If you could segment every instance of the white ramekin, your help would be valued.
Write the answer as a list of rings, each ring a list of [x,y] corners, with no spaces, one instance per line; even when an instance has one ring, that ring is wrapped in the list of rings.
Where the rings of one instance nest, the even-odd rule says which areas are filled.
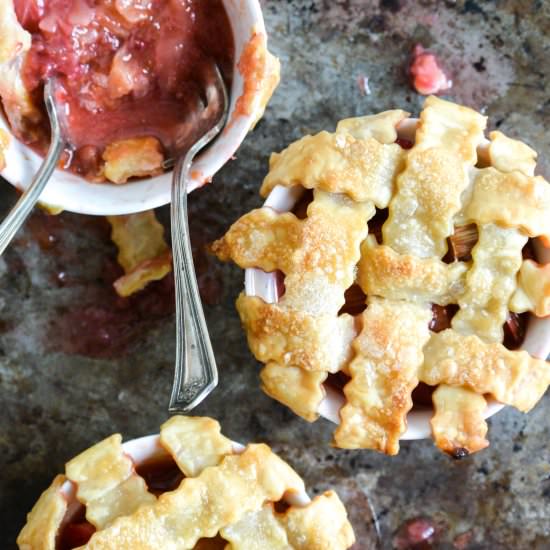
[[[531,315],[528,324],[524,341],[520,348],[527,351],[534,357],[546,359],[550,351],[550,317],[540,318]],[[245,293],[250,296],[258,296],[268,303],[277,303],[278,297],[276,277],[274,273],[267,273],[255,268],[245,269]],[[430,420],[433,415],[433,409],[419,407],[412,410],[407,417],[407,430],[400,438],[404,440],[413,440],[427,438],[431,436]],[[293,208],[304,190],[299,186],[288,188],[281,186],[275,186],[264,203],[264,207],[269,207],[279,212],[288,212]],[[339,412],[345,401],[344,394],[325,384],[326,395],[319,407],[318,411],[321,416],[337,424],[340,422]],[[413,141],[418,119],[409,118],[402,121],[398,126],[399,137]],[[535,244],[535,252],[539,263],[550,263],[550,248],[545,248],[537,238]],[[489,418],[501,410],[505,406],[494,399],[490,399],[484,417]],[[478,148],[478,155],[486,157],[489,141],[485,140]]]
[[[170,203],[171,173],[118,185],[106,183],[94,184],[66,171],[56,170],[41,197],[41,202],[55,210],[60,209],[84,214],[101,215],[119,215],[143,211]],[[255,34],[261,34],[265,48],[267,39],[259,0],[223,0],[233,30],[235,45],[235,60],[230,98],[229,124],[222,134],[208,150],[197,158],[192,169],[192,190],[207,182],[233,155],[255,122],[263,107],[259,100],[249,115],[235,111],[236,102],[243,92],[244,77],[239,70],[238,63],[246,46]],[[12,136],[6,155],[7,166],[0,174],[17,188],[26,189],[41,163],[42,158]],[[0,127],[11,134],[11,130],[4,117],[0,115]],[[256,92],[260,100],[263,89]]]
[[[161,446],[159,435],[155,434],[127,441],[123,443],[124,452],[131,458],[136,466],[152,460],[161,460],[169,456],[166,450]],[[68,506],[63,523],[71,522],[72,518],[79,514],[83,507],[76,498],[76,485],[72,482],[68,480],[60,488],[61,492],[67,500]],[[311,502],[310,498],[305,491],[303,492],[285,494],[285,500],[289,505],[299,507],[304,507]],[[245,450],[245,446],[233,441],[233,453],[240,454]]]

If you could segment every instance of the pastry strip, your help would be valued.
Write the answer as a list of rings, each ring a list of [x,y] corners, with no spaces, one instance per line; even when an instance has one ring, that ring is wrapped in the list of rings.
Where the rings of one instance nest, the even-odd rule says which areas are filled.
[[[190,417],[177,415],[172,417],[161,426],[160,433],[160,443],[175,460],[180,470],[188,477],[197,477],[205,468],[218,465],[224,456],[231,454],[233,449],[231,441],[221,434],[221,429],[218,422],[208,417]]]
[[[481,142],[486,121],[484,117],[472,110],[432,97],[427,99],[421,114],[414,147],[408,152],[405,169],[397,178],[396,191],[389,205],[389,217],[383,227],[383,242],[401,254],[411,254],[423,258],[434,256],[442,258],[447,250],[446,238],[453,233],[453,217],[461,209],[461,195],[469,184],[468,168],[476,163],[476,146]]]
[[[20,550],[56,550],[56,538],[64,517],[67,510],[67,502],[60,490],[66,480],[65,476],[59,474],[53,481],[49,488],[44,491],[30,512],[27,516],[27,522],[19,534],[16,541]]]
[[[319,416],[318,409],[326,394],[323,384],[327,378],[327,372],[321,371],[309,371],[302,368],[270,362],[260,371],[263,392],[290,408],[296,414],[310,422],[315,421]]]
[[[470,264],[463,262],[456,262],[447,264],[435,257],[427,258],[421,258],[408,254],[399,254],[387,245],[377,245],[373,235],[369,235],[360,248],[362,253],[358,266],[357,281],[366,295],[372,295],[395,300],[405,300],[413,302],[431,302],[442,306],[456,302],[458,297],[464,292],[465,274]]]
[[[502,228],[493,224],[478,226],[479,239],[472,251],[473,265],[466,275],[466,290],[458,300],[460,309],[453,318],[451,324],[454,329],[463,334],[475,334],[487,342],[503,342],[503,326],[508,314],[508,303],[517,285],[516,275],[522,264],[522,250],[527,241],[527,236],[512,228]]]
[[[66,465],[66,477],[77,485],[77,499],[86,506],[86,519],[98,529],[104,528],[117,517],[133,513],[140,505],[155,502],[156,497],[147,491],[147,487],[144,480],[135,473],[133,461],[123,452],[120,434],[115,434],[98,443],[71,460]]]
[[[362,315],[363,328],[353,344],[356,355],[349,366],[351,381],[343,388],[347,401],[340,412],[341,422],[335,433],[335,444],[342,448],[370,448],[393,455],[399,451],[399,439],[406,429],[406,416],[412,406],[411,393],[418,383],[417,371],[423,360],[422,348],[429,338],[428,324],[432,316],[429,306],[370,297],[366,311]]]
[[[464,387],[480,394],[492,394],[499,402],[514,406],[522,412],[527,412],[535,405],[545,392],[550,382],[550,366],[546,361],[530,357],[526,351],[510,351],[499,343],[485,343],[475,335],[465,336],[452,329],[447,329],[432,336],[424,349],[424,363],[419,372],[419,380],[433,386],[440,384]]]
[[[527,311],[532,311],[537,317],[544,317],[550,315],[550,264],[541,265],[531,260],[525,260],[522,264],[518,276],[518,287],[514,293],[510,302],[510,310],[517,313],[521,313]]]
[[[432,432],[435,443],[441,450],[453,456],[458,457],[481,450],[490,444],[485,438],[488,428],[484,418],[484,413],[487,407],[487,403],[483,396],[464,388],[440,385],[433,394],[433,400],[435,413],[431,421]]]
[[[300,185],[308,189],[318,189],[332,193],[344,193],[357,202],[372,201],[379,208],[386,208],[393,193],[395,176],[401,171],[405,153],[398,144],[381,144],[375,138],[357,139],[347,132],[330,133],[323,131],[313,136],[307,136],[293,143],[281,153],[273,154],[270,159],[270,171],[264,180],[260,190],[262,196],[266,197],[277,184],[289,187]]]
[[[248,445],[243,454],[226,456],[218,466],[207,468],[197,478],[184,478],[178,489],[160,496],[155,504],[142,506],[130,516],[120,517],[105,529],[95,533],[84,548],[92,550],[133,550],[137,547],[141,550],[185,550],[193,547],[200,538],[214,536],[223,527],[241,520],[247,512],[260,509],[265,501],[279,501],[287,491],[304,491],[303,482],[290,467],[270,451],[266,445]]]

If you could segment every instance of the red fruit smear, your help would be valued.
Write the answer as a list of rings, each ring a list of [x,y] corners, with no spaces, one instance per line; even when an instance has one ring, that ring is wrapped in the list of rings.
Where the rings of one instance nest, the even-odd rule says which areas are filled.
[[[70,550],[85,545],[96,531],[95,527],[86,520],[85,515],[85,509],[83,506],[74,517],[72,517],[70,522],[63,524],[58,535],[56,546],[57,550]]]
[[[222,0],[61,0],[15,0],[16,12],[20,22],[32,35],[32,47],[25,59],[23,79],[35,102],[43,108],[42,91],[44,81],[51,76],[57,77],[67,109],[70,140],[75,149],[87,148],[84,156],[77,151],[72,157],[72,169],[89,176],[91,162],[96,164],[105,146],[117,140],[147,136],[157,137],[168,152],[172,153],[189,139],[198,112],[202,107],[202,81],[205,67],[213,60],[217,62],[227,81],[231,80],[234,52],[232,31]],[[43,153],[49,141],[46,113],[38,128],[21,138],[34,142],[37,131],[42,138],[34,146]]]
[[[397,531],[393,538],[393,548],[397,550],[430,550],[438,537],[439,528],[433,519],[425,517],[418,517],[406,521]]]
[[[447,76],[440,65],[436,56],[423,48],[419,43],[414,48],[411,63],[409,69],[412,87],[420,94],[427,95],[440,93],[451,88],[453,83]]]

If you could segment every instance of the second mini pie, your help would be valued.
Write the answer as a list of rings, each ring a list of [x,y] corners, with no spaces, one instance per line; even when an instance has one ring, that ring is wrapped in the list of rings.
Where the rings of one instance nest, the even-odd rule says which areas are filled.
[[[84,451],[66,464],[65,475],[58,475],[34,506],[17,540],[20,550],[69,550],[75,548],[94,550],[233,550],[345,550],[355,542],[354,535],[343,504],[334,491],[328,491],[310,500],[299,475],[265,444],[237,445],[221,434],[219,423],[209,418],[178,416],[161,425],[160,434],[122,444],[120,434],[115,434]]]
[[[413,403],[412,392],[421,384],[416,400],[433,401],[432,433],[438,447],[458,457],[485,448],[487,427],[484,417],[488,397],[526,412],[535,405],[550,384],[550,367],[546,362],[517,349],[522,344],[526,311],[542,318],[550,313],[550,266],[537,263],[535,249],[550,243],[550,186],[541,176],[534,176],[536,153],[523,143],[492,131],[489,142],[483,137],[487,118],[470,109],[430,96],[408,141],[398,138],[398,128],[407,124],[408,113],[397,110],[339,122],[335,133],[324,132],[303,138],[273,156],[260,192],[264,196],[285,187],[297,193],[308,189],[292,212],[278,212],[266,206],[246,214],[211,248],[223,260],[233,259],[240,267],[279,273],[281,291],[273,303],[242,293],[236,304],[254,356],[265,365],[261,377],[264,391],[310,421],[317,419],[326,384],[343,389],[345,402],[339,413],[340,424],[335,433],[335,445],[342,448],[369,448],[395,455]]]

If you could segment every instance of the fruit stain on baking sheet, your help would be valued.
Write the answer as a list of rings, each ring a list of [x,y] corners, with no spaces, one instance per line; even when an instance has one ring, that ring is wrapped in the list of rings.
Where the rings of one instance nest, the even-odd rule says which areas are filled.
[[[76,215],[68,213],[52,216],[38,210],[27,221],[28,231],[15,241],[16,246],[23,247],[38,245],[44,255],[42,277],[49,281],[49,286],[69,298],[59,301],[54,314],[50,316],[42,341],[45,351],[58,352],[95,358],[118,358],[124,356],[143,341],[143,335],[174,315],[175,303],[173,274],[169,274],[161,280],[149,283],[145,289],[126,298],[117,295],[113,284],[124,272],[116,260],[117,252],[110,238],[110,227],[105,218],[101,217]],[[195,224],[191,225],[194,261],[199,289],[203,303],[210,305],[219,303],[223,289],[222,274],[218,264],[205,250],[209,236]],[[20,272],[25,266],[15,264],[20,255],[7,255],[6,260],[9,271]],[[90,245],[79,245],[81,239],[93,244],[94,258],[88,257]],[[5,330],[10,331],[13,327],[7,326]]]
[[[172,155],[191,139],[202,107],[205,68],[215,59],[227,83],[231,82],[234,54],[234,44],[231,26],[221,0],[141,0],[134,2],[123,0],[14,0],[16,12],[21,25],[32,34],[32,47],[24,58],[23,81],[35,104],[41,107],[42,117],[39,123],[30,128],[13,128],[20,138],[42,152],[47,148],[49,129],[42,99],[44,81],[50,77],[56,77],[60,88],[58,94],[65,105],[68,120],[69,140],[74,151],[66,156],[67,166],[90,179],[98,178],[98,159],[107,145],[120,140],[143,137],[153,137],[159,140],[167,154]]]

